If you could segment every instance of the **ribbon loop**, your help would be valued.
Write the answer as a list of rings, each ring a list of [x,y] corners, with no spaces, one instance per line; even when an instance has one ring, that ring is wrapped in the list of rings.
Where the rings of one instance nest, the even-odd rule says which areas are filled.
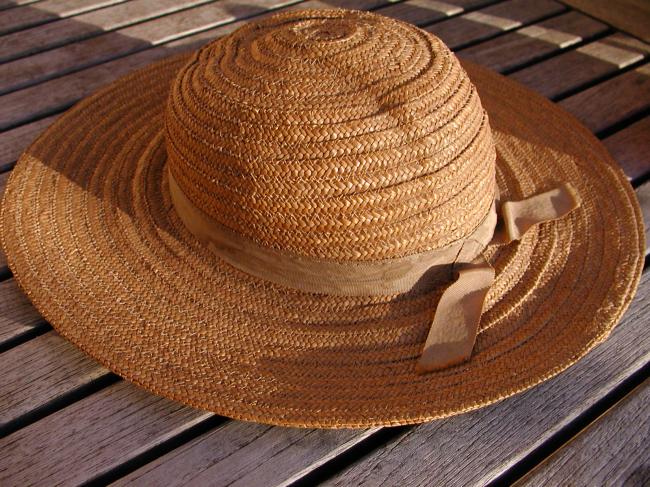
[[[439,302],[420,358],[416,366],[416,372],[423,373],[438,370],[465,362],[470,358],[474,347],[485,300],[495,277],[495,271],[488,261],[481,255],[469,263],[464,261],[460,249],[457,280],[445,290]],[[537,224],[562,218],[581,204],[577,193],[570,183],[565,183],[550,191],[536,195],[520,201],[510,201],[502,204],[500,218],[491,243],[502,244],[521,239],[530,228]]]
[[[464,362],[471,356],[477,334],[484,301],[494,280],[495,272],[492,266],[483,258],[483,262],[476,264],[463,264],[457,272],[457,280],[446,289],[439,301],[423,352],[416,366],[416,372],[421,373],[441,369]]]

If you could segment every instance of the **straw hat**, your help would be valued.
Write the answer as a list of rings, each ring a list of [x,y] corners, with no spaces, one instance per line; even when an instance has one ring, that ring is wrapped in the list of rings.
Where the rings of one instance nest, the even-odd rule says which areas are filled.
[[[601,144],[568,113],[519,85],[485,69],[458,60],[439,39],[415,27],[373,14],[340,9],[283,13],[249,24],[191,54],[164,60],[119,80],[70,109],[23,154],[9,180],[2,207],[2,243],[17,283],[57,331],[114,372],[152,392],[230,417],[276,424],[319,427],[360,427],[416,423],[475,409],[524,390],[561,372],[606,338],[632,299],[642,270],[644,243],[641,213],[631,187]]]

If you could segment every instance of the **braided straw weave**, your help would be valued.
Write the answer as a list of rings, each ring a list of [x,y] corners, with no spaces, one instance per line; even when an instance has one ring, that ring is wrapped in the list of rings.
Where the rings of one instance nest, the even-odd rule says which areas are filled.
[[[198,51],[181,70],[173,83],[166,115],[166,142],[169,165],[176,181],[193,204],[215,220],[259,244],[297,254],[333,260],[373,260],[393,258],[439,248],[469,235],[486,217],[494,198],[494,148],[487,120],[476,91],[455,57],[440,40],[413,26],[369,13],[334,10],[282,14],[248,25]]]
[[[370,14],[334,10],[285,13],[245,27],[195,53],[162,61],[119,80],[70,109],[25,152],[11,175],[2,204],[2,244],[17,282],[56,330],[113,371],[150,391],[231,417],[293,426],[354,427],[415,423],[475,409],[528,388],[564,370],[608,336],[633,297],[643,265],[644,246],[642,220],[633,191],[600,142],[566,112],[514,82],[469,63],[460,64],[439,40],[408,25]],[[179,219],[170,198],[167,167],[194,203],[216,220],[259,244],[326,260],[379,260],[434,249],[469,233],[482,220],[497,189],[503,199],[520,199],[570,181],[583,204],[566,218],[532,228],[519,243],[485,249],[485,256],[496,269],[471,361],[437,372],[416,375],[415,367],[444,286],[389,296],[338,296],[306,293],[256,278],[226,264],[197,241]]]

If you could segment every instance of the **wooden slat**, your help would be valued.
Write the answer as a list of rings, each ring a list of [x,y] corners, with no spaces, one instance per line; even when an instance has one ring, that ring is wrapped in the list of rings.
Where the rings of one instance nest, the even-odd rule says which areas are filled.
[[[650,173],[650,117],[647,117],[606,138],[603,142],[613,156],[623,168],[628,177],[632,180],[636,180]]]
[[[647,64],[632,71],[625,73],[561,101],[560,105],[577,116],[589,129],[596,133],[603,131],[622,119],[632,117],[647,110],[650,106],[650,64]],[[603,98],[607,99],[609,103],[602,103]]]
[[[650,416],[647,411],[650,404],[650,380],[646,380],[626,397],[565,446],[518,483],[523,486],[574,485],[614,485],[641,486],[650,484]]]
[[[229,421],[220,427],[188,443],[114,483],[115,486],[134,485],[150,485],[181,486],[190,482],[194,485],[233,486],[247,487],[277,485],[288,485],[373,434],[377,430],[317,430],[271,427],[265,425],[235,421]]]
[[[36,329],[41,329],[46,326],[44,320],[30,302],[26,296],[18,287],[14,279],[8,279],[0,283],[0,345],[17,338],[27,333],[31,333]]]
[[[493,37],[503,32],[509,31],[528,23],[534,22],[551,15],[560,13],[566,10],[561,4],[552,0],[507,0],[507,1],[452,19],[438,23],[425,29],[441,38],[450,48],[457,49],[470,43]]]
[[[38,52],[47,50],[125,26],[175,12],[211,1],[212,0],[135,0],[122,4],[51,23],[47,25],[25,30],[4,36],[0,43],[0,61],[5,62]],[[15,66],[21,67],[20,63]]]
[[[407,0],[405,1],[391,5],[378,9],[376,13],[411,23],[415,25],[422,26],[429,24],[434,21],[457,15],[468,9],[474,9],[494,2],[496,0],[448,0],[444,1],[430,0]]]
[[[89,358],[85,354],[54,332],[51,331],[0,354],[0,369],[3,373],[3,379],[0,383],[0,430],[8,424],[16,421],[22,416],[44,407],[65,395],[74,392],[96,380],[109,374],[108,370]]]
[[[644,274],[638,294],[623,320],[608,339],[570,369],[531,390],[484,409],[441,421],[436,421],[410,429],[330,480],[324,485],[373,485],[402,483],[409,485],[484,485],[492,481],[591,406],[650,360],[650,336],[645,332],[650,323],[650,274]]]
[[[612,74],[621,69],[633,63],[638,62],[650,54],[650,46],[623,34],[614,34],[571,51],[524,69],[513,74],[512,78],[548,97],[555,99],[598,79]]]
[[[3,10],[10,9],[14,8],[18,6],[31,4],[36,3],[42,0],[0,0],[0,11]]]
[[[0,103],[4,107],[0,112],[0,130],[2,130],[63,109],[119,77],[153,62],[174,54],[190,51],[217,37],[224,35],[243,24],[231,23],[226,25],[184,38],[89,68],[12,93],[0,97]]]
[[[594,17],[598,18],[611,25],[621,30],[629,33],[647,42],[650,42],[650,3],[646,0],[564,0],[565,3]]]
[[[0,34],[4,34],[20,30],[31,27],[51,21],[69,17],[100,8],[123,2],[127,0],[46,0],[35,6],[25,6],[20,8],[16,8],[0,14]]]
[[[211,414],[182,406],[172,401],[155,396],[126,382],[120,382],[57,412],[0,440],[0,485],[79,485],[107,472],[211,416]]]
[[[20,126],[14,129],[0,133],[0,172],[6,171],[11,168],[13,164],[28,145],[46,128],[54,122],[58,116],[51,116],[36,121],[32,123]]]
[[[478,62],[487,67],[501,72],[513,69],[524,64],[532,62],[550,54],[565,49],[574,44],[593,37],[606,31],[609,26],[576,12],[570,12],[518,30],[460,51],[458,55],[473,62]]]
[[[68,107],[81,98],[91,93],[120,76],[170,55],[195,49],[212,39],[224,35],[242,25],[242,23],[229,23],[223,26],[211,29],[171,42],[89,68],[24,89],[0,97],[0,104],[3,108],[0,112],[0,130],[4,130],[56,112]],[[363,8],[373,8],[386,4],[388,0],[365,0],[356,4]],[[294,8],[321,8],[335,2],[327,3],[311,1],[301,3]],[[199,18],[188,18],[195,28],[198,22],[204,22]],[[188,15],[204,8],[204,6],[182,13]],[[169,19],[174,16],[170,16],[164,19]],[[173,30],[173,25],[168,28]]]
[[[646,258],[650,253],[649,249],[650,245],[650,182],[646,182],[636,190],[637,197],[642,209],[644,209],[643,213],[645,230],[646,250]]]

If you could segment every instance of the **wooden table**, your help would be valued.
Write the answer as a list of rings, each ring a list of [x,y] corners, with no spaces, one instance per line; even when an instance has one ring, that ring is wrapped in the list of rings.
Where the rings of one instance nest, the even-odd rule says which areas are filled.
[[[56,334],[20,292],[0,256],[0,486],[104,484],[171,485],[315,485],[472,485],[516,481],[533,485],[638,485],[650,483],[649,359],[650,355],[650,273],[644,273],[636,298],[610,339],[566,372],[536,388],[476,412],[413,427],[331,431],[282,428],[229,420],[146,393],[102,368]],[[570,111],[603,140],[635,186],[648,222],[650,211],[650,131],[650,46],[552,0],[410,0],[406,1],[362,0],[357,2],[270,0],[253,1],[165,0],[0,0],[0,185],[3,189],[18,154],[66,108],[120,75],[177,52],[188,51],[241,25],[247,20],[277,9],[340,6],[368,9],[417,24],[441,37],[462,57],[487,65],[537,90]]]

